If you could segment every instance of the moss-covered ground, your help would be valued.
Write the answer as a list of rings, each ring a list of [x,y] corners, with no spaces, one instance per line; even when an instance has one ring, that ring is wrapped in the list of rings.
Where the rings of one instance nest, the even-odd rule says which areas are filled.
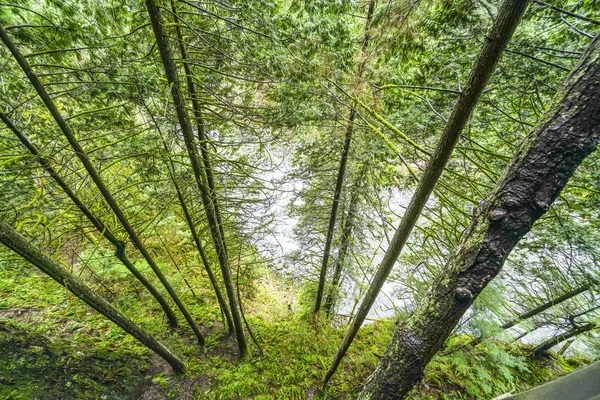
[[[263,352],[251,343],[252,356],[244,361],[237,360],[235,342],[224,331],[214,296],[205,284],[206,279],[199,270],[196,279],[186,276],[195,292],[190,291],[179,275],[172,274],[171,279],[207,337],[206,349],[198,348],[182,318],[180,328],[172,330],[167,327],[158,307],[136,286],[132,286],[127,275],[117,266],[94,276],[82,275],[122,311],[185,360],[189,371],[183,376],[172,375],[167,364],[50,279],[29,268],[3,265],[0,269],[0,399],[306,399],[354,399],[363,382],[376,365],[393,331],[394,321],[380,321],[364,326],[326,394],[320,391],[320,383],[343,335],[343,326],[333,328],[323,321],[305,318],[297,301],[298,294],[293,288],[265,271],[243,295],[248,320]],[[411,399],[485,399],[510,391],[517,392],[546,381],[581,365],[588,360],[559,359],[529,360],[526,348],[509,348],[492,343],[438,357],[428,366],[425,381],[411,394]],[[459,336],[452,339],[452,346],[471,339]],[[98,279],[106,279],[104,290],[98,283]]]

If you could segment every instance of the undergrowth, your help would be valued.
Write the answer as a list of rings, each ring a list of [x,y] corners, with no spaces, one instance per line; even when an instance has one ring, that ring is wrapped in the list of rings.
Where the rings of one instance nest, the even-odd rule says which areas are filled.
[[[261,272],[262,280],[253,284],[254,290],[244,298],[244,309],[249,311],[247,318],[263,353],[252,343],[252,357],[245,361],[237,361],[235,344],[231,336],[225,333],[216,302],[201,272],[186,277],[194,289],[195,297],[178,275],[172,274],[169,279],[180,291],[183,300],[207,337],[206,349],[197,348],[190,331],[181,318],[181,328],[169,331],[158,306],[115,265],[104,269],[102,274],[82,276],[101,291],[116,307],[185,360],[189,371],[183,376],[172,375],[165,363],[120,329],[93,311],[55,282],[29,267],[17,264],[0,266],[0,341],[5,349],[0,356],[0,399],[33,399],[68,398],[221,399],[354,399],[368,375],[373,371],[393,332],[394,320],[379,321],[363,327],[326,393],[320,392],[320,383],[343,336],[344,328],[333,328],[322,320],[311,320],[298,311],[297,293],[267,272]],[[527,348],[491,342],[436,358],[427,366],[425,379],[409,397],[413,400],[440,399],[488,399],[508,391],[517,392],[544,382],[590,361],[581,359],[529,360]],[[454,336],[447,345],[453,347],[470,340],[469,336]],[[106,279],[104,288],[97,284],[99,279]]]

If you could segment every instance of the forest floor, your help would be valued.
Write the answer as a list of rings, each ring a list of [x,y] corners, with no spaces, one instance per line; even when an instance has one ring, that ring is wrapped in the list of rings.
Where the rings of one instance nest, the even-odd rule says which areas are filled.
[[[322,321],[314,322],[304,316],[298,305],[298,293],[287,285],[272,277],[256,282],[244,302],[245,309],[253,311],[247,317],[263,352],[251,343],[252,357],[244,361],[237,360],[237,347],[232,337],[226,334],[217,309],[197,299],[210,298],[210,291],[195,289],[196,297],[186,291],[183,296],[206,337],[206,348],[200,350],[185,326],[170,331],[162,322],[159,310],[139,307],[143,304],[135,290],[104,294],[119,308],[185,360],[189,371],[181,376],[172,374],[168,365],[52,281],[36,272],[0,267],[0,400],[59,399],[136,399],[146,400],[169,399],[355,399],[363,382],[375,367],[393,331],[395,321],[379,321],[363,327],[325,397],[319,390],[319,384],[343,335],[343,328],[333,328]],[[554,358],[531,360],[526,357],[527,349],[480,346],[476,350],[456,352],[436,359],[428,366],[426,379],[410,397],[415,400],[438,399],[487,399],[509,391],[520,391],[576,368],[590,360]],[[452,339],[457,343],[470,339],[464,336]]]

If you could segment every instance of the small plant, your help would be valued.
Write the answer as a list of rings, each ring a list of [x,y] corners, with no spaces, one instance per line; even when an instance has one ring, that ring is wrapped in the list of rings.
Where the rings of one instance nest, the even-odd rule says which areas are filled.
[[[157,374],[152,378],[152,382],[159,385],[162,389],[168,389],[169,385],[168,384],[168,380],[164,373],[163,374],[162,372]]]

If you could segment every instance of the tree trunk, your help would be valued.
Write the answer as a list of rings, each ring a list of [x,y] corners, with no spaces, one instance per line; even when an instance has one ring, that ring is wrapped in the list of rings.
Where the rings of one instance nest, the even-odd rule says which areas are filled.
[[[202,244],[199,238],[197,231],[181,190],[175,176],[175,168],[173,162],[170,160],[165,163],[169,176],[174,187],[187,224],[197,249],[214,291],[216,295],[221,312],[224,317],[227,324],[229,333],[233,333],[234,329],[232,318],[215,276],[208,260]],[[144,105],[158,132],[161,137],[163,147],[168,154],[169,149],[158,124],[146,104]]]
[[[161,282],[181,312],[192,329],[201,347],[204,347],[204,338],[194,320],[150,254],[145,247],[135,231],[130,224],[127,218],[108,189],[86,153],[77,140],[75,135],[58,110],[54,102],[51,98],[23,55],[19,51],[5,30],[4,27],[0,26],[0,37],[9,49],[30,81],[38,94],[57,123],[81,162],[113,212],[117,217],[130,238]]]
[[[334,373],[369,312],[394,265],[440,176],[464,127],[468,121],[474,108],[477,103],[507,44],[527,7],[528,0],[505,0],[499,9],[497,17],[474,64],[467,83],[447,123],[433,155],[429,161],[390,245],[360,306],[355,318],[346,334],[330,368],[325,377],[324,386]]]
[[[479,206],[468,229],[464,232],[457,248],[414,314],[403,324],[397,327],[392,340],[374,373],[369,377],[359,399],[403,399],[412,387],[421,380],[424,368],[448,337],[465,312],[485,287],[499,272],[506,258],[517,243],[549,208],[576,169],[588,154],[595,150],[600,139],[600,49],[597,38],[591,44],[579,63],[567,78],[534,131],[522,144],[488,199]],[[503,7],[513,6],[509,0]]]
[[[30,262],[72,293],[134,337],[144,345],[152,350],[168,362],[176,373],[183,373],[186,365],[163,345],[136,325],[107,301],[88,287],[79,279],[57,262],[53,260],[29,243],[12,228],[4,222],[0,220],[0,242]]]
[[[147,279],[129,260],[124,252],[124,244],[116,238],[103,222],[94,215],[83,203],[60,176],[47,160],[47,159],[40,155],[37,149],[27,138],[23,133],[19,131],[6,115],[0,112],[0,118],[37,160],[43,169],[49,174],[76,206],[86,217],[96,229],[100,235],[105,237],[115,248],[115,255],[123,264],[142,284],[152,295],[160,305],[165,313],[170,326],[177,327],[178,325],[177,319],[174,313],[164,298],[158,291]]]
[[[354,123],[356,115],[355,105],[353,104],[350,111],[348,123],[346,128],[344,144],[338,170],[328,228],[319,279],[314,311],[314,315],[320,311],[327,273],[328,264],[339,205],[343,183],[346,172],[346,166],[351,144],[352,137],[354,130]],[[370,27],[373,15],[375,4],[375,0],[370,0],[365,26],[364,37],[360,53],[361,60],[360,60],[356,76],[355,93],[357,96],[367,59],[366,52],[370,38]]]
[[[589,331],[597,327],[592,323],[588,323],[581,326],[572,329],[562,334],[556,336],[542,343],[535,348],[532,353],[533,356],[538,356],[547,352],[553,347],[561,343],[566,340],[573,338],[581,334]]]
[[[247,354],[247,344],[243,327],[243,323],[231,275],[230,266],[227,249],[215,208],[216,199],[210,197],[206,176],[200,165],[198,152],[194,138],[193,131],[185,106],[185,100],[180,88],[180,84],[176,67],[172,60],[163,28],[163,22],[158,8],[153,0],[146,0],[147,8],[167,79],[169,83],[173,102],[193,170],[195,180],[200,191],[202,200],[220,265],[226,289],[232,314],[238,346],[240,351],[240,357],[244,358]]]
[[[169,171],[173,183],[186,221],[192,235],[192,237],[209,278],[214,290],[221,310],[225,316],[226,321],[229,333],[234,333],[234,326],[230,312],[226,302],[218,285],[218,283],[207,258],[192,219],[178,184],[177,184],[173,168],[173,171]]]
[[[206,176],[206,182],[208,186],[208,195],[212,202],[214,207],[215,217],[217,221],[221,236],[225,241],[225,235],[218,202],[216,196],[216,190],[208,145],[209,142],[205,130],[205,124],[192,73],[188,60],[189,60],[185,44],[178,21],[178,16],[174,1],[171,0],[171,6],[175,22],[175,27],[185,74],[188,91],[189,96],[192,102],[192,106],[194,113],[194,117],[196,121],[197,131],[202,158],[202,162]]]
[[[345,260],[349,249],[354,225],[356,210],[358,205],[361,182],[364,177],[365,169],[363,168],[353,192],[351,196],[350,203],[348,207],[348,211],[345,219],[342,223],[342,232],[340,248],[338,254],[331,286],[329,293],[326,299],[324,308],[325,308],[326,317],[329,318],[330,314],[339,295],[339,285],[342,272],[345,264]]]

